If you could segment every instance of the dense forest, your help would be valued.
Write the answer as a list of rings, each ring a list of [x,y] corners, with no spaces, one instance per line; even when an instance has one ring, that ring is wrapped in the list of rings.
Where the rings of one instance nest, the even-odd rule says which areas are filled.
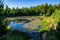
[[[33,16],[44,15],[49,16],[53,13],[55,9],[60,9],[60,4],[56,5],[50,5],[52,4],[48,5],[46,2],[46,4],[42,5],[44,4],[33,7],[27,8],[17,8],[19,7],[16,8],[12,7],[14,8],[9,8],[6,4],[6,8],[4,8],[4,15],[9,17],[18,16]]]

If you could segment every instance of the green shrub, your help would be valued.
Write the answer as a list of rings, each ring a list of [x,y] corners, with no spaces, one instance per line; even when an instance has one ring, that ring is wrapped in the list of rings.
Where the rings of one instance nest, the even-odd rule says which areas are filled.
[[[46,39],[47,40],[56,40],[58,39],[54,36],[51,36]]]

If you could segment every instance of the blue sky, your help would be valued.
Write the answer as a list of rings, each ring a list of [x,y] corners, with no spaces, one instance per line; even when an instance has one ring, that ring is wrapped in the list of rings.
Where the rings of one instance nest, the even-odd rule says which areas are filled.
[[[24,7],[28,7],[35,6],[47,3],[50,4],[54,5],[55,4],[59,4],[60,2],[60,0],[4,0],[5,5],[8,5],[10,8],[15,7],[16,8],[17,7],[21,8]]]

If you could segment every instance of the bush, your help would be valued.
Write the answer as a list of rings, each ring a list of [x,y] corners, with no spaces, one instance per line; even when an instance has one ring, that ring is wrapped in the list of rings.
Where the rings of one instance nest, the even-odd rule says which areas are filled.
[[[46,39],[47,40],[56,40],[58,39],[54,36],[51,36]]]

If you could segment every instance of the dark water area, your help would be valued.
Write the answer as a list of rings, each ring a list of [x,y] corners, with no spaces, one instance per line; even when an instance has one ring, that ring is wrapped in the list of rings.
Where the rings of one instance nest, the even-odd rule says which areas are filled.
[[[31,39],[36,40],[40,40],[41,39],[40,36],[40,32],[26,32],[26,35],[30,37]]]
[[[32,39],[35,40],[40,40],[40,32],[35,31],[31,32],[33,31],[28,31],[29,30],[24,28],[25,23],[23,22],[17,23],[12,21],[12,22],[9,23],[9,25],[12,31],[16,30],[24,32],[24,33]],[[26,29],[27,31],[25,31]],[[39,26],[38,27],[39,29]]]

